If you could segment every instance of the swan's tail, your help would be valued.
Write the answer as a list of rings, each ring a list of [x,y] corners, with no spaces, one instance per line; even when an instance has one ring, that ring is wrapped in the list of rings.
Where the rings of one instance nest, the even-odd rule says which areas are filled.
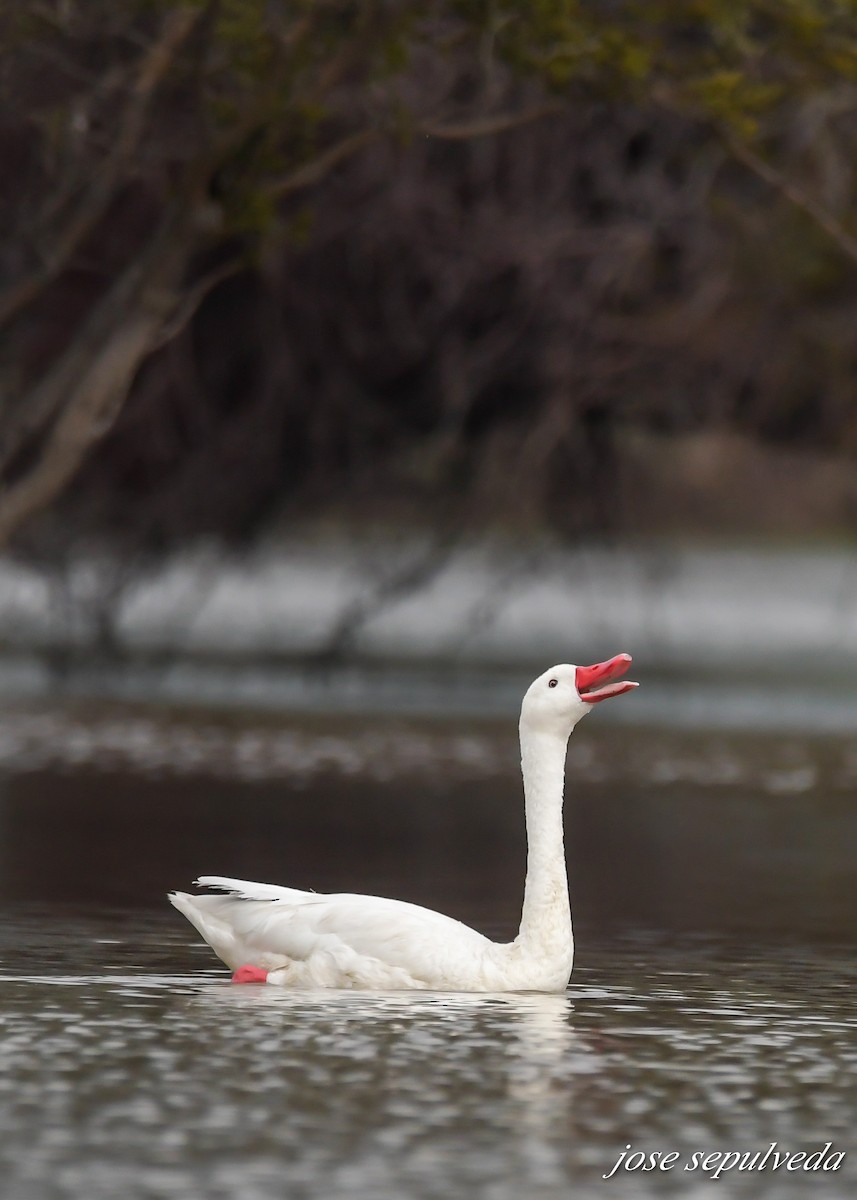
[[[212,896],[194,896],[180,892],[168,893],[168,898],[175,908],[184,915],[223,962],[233,970],[241,965],[241,957],[234,931],[228,923],[218,917],[216,904],[224,898]]]
[[[283,887],[216,876],[203,876],[196,881],[197,885],[217,889],[214,894],[193,895],[181,892],[169,893],[170,901],[191,923],[223,962],[234,970],[243,965],[251,963],[269,970],[278,969],[288,960],[286,955],[259,951],[259,935],[274,916],[295,911],[301,904],[318,899],[313,893]]]

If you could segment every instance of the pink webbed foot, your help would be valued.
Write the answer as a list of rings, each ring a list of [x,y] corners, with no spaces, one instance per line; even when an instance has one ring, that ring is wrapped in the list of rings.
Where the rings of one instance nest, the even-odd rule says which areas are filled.
[[[238,984],[248,984],[263,983],[267,982],[268,972],[265,970],[249,964],[240,966],[232,975],[232,982]]]

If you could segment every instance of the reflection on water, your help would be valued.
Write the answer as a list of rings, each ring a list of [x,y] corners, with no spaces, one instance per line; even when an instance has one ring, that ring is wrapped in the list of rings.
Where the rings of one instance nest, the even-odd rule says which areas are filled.
[[[696,1149],[817,1149],[828,1141],[849,1152],[856,1110],[857,1020],[852,1003],[857,973],[846,955],[803,956],[801,964],[696,938],[677,945],[640,937],[584,953],[567,996],[302,993],[230,986],[220,973],[195,968],[208,960],[167,917],[56,921],[44,911],[6,927],[0,982],[0,1113],[5,1196],[19,1200],[60,1197],[259,1198],[275,1196],[395,1200],[406,1197],[593,1197],[608,1194],[604,1180],[624,1146],[680,1151],[683,1162]],[[856,1178],[847,1158],[837,1174],[796,1177],[770,1171],[727,1178],[723,1194],[767,1197],[852,1195]],[[637,1175],[610,1181],[623,1195],[700,1195],[712,1182],[685,1174]],[[42,944],[51,944],[51,960],[36,971]]]
[[[523,812],[516,729],[513,722],[423,722],[402,719],[231,716],[129,707],[57,707],[0,714],[0,899],[158,905],[164,893],[206,872],[312,888],[389,894],[449,911],[508,933],[519,917],[524,865]],[[569,752],[567,823],[573,904],[580,931],[646,926],[851,939],[857,905],[857,743],[850,739],[609,728],[593,716],[574,733]]]

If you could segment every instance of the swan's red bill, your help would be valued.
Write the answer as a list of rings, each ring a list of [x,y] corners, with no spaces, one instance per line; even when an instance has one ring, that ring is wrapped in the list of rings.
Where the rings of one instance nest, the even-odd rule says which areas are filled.
[[[620,695],[637,687],[637,683],[621,679],[632,663],[631,655],[623,653],[601,663],[590,666],[577,666],[576,671],[576,687],[581,699],[588,703],[596,703],[609,698]]]

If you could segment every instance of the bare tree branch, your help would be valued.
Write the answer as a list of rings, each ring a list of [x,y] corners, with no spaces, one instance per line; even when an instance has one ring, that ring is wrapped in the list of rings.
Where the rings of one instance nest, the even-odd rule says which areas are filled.
[[[493,135],[524,126],[548,116],[563,112],[563,106],[555,102],[551,102],[517,113],[504,113],[460,124],[426,123],[419,126],[419,131],[428,137],[446,140],[472,140],[480,137]]]
[[[191,30],[198,16],[191,9],[177,9],[168,14],[161,37],[145,54],[138,75],[131,88],[129,101],[118,135],[109,155],[80,200],[65,227],[54,243],[42,264],[30,274],[14,283],[0,295],[0,329],[34,300],[68,263],[71,257],[100,220],[112,199],[123,169],[132,157],[142,134],[151,96],[166,72],[176,52]]]
[[[226,279],[234,276],[247,266],[244,258],[237,258],[228,261],[205,275],[186,291],[180,302],[178,309],[161,331],[152,347],[152,351],[160,349],[180,334],[194,316],[200,305],[213,289]]]
[[[316,184],[333,168],[354,155],[372,142],[380,139],[382,131],[376,128],[367,128],[344,138],[323,151],[314,159],[268,186],[270,196],[283,197]],[[520,127],[562,111],[562,106],[557,103],[548,103],[520,113],[499,114],[492,117],[456,125],[429,123],[419,125],[418,131],[428,137],[446,140],[470,140],[503,132]]]
[[[175,309],[179,282],[191,250],[187,233],[173,214],[164,223],[140,261],[135,261],[111,289],[55,368],[39,386],[42,412],[58,413],[54,425],[47,431],[36,463],[0,493],[0,548],[24,522],[48,505],[73,478],[91,446],[108,431],[122,407],[140,365]]]
[[[117,313],[123,310],[159,259],[165,230],[170,229],[175,214],[169,213],[145,250],[134,260],[100,302],[65,351],[36,384],[19,408],[14,419],[9,418],[0,441],[0,472],[4,471],[28,442],[47,426],[77,387],[81,376],[88,369],[93,346],[106,339],[115,326]]]
[[[351,653],[360,634],[367,623],[399,600],[422,587],[426,586],[446,568],[460,545],[465,529],[464,525],[447,513],[436,528],[430,541],[410,560],[397,564],[397,568],[375,580],[371,590],[347,604],[339,615],[323,647],[312,657],[320,662],[329,663],[343,660]]]
[[[852,262],[857,263],[857,237],[850,234],[836,217],[804,191],[800,186],[762,158],[728,131],[721,130],[721,136],[735,158],[792,204],[812,219],[835,243]]]
[[[316,158],[269,185],[267,191],[273,197],[285,197],[319,182],[332,169],[358,152],[372,142],[378,140],[381,135],[380,130],[367,128],[344,138],[319,154]]]

